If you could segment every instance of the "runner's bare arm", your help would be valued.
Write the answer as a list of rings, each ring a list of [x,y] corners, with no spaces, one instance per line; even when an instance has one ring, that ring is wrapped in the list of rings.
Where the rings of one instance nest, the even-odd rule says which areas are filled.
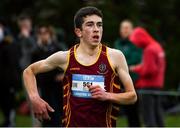
[[[124,55],[120,51],[113,49],[108,48],[108,53],[112,66],[115,70],[117,73],[125,89],[125,92],[121,93],[113,93],[107,92],[98,85],[92,86],[89,87],[89,91],[91,92],[92,96],[92,98],[103,101],[108,100],[115,103],[124,104],[130,104],[134,103],[137,99],[136,93],[134,88],[133,83],[129,74],[128,69]]]
[[[57,52],[46,59],[36,62],[32,64],[25,69],[23,73],[24,83],[27,91],[29,95],[29,96],[33,96],[38,95],[37,91],[35,75],[39,73],[47,72],[56,68],[61,67],[63,69],[65,69],[66,64],[67,60],[67,52]]]
[[[47,102],[40,98],[39,94],[38,93],[36,82],[36,77],[35,79],[36,74],[40,73],[47,72],[54,69],[59,67],[63,69],[65,69],[66,66],[68,61],[67,57],[68,51],[64,52],[58,52],[52,55],[46,59],[36,62],[32,64],[25,69],[23,73],[23,76],[25,88],[28,94],[32,108],[33,111],[36,118],[40,119],[38,120],[46,119],[50,119],[50,117],[47,111],[54,112],[53,108],[51,108]]]
[[[110,101],[122,104],[129,104],[133,103],[137,100],[137,96],[134,88],[132,80],[129,74],[128,66],[127,65],[126,60],[122,52],[118,50],[112,49],[109,48],[109,52],[110,60],[112,63],[113,68],[114,68],[118,75],[124,87],[125,91],[126,92],[120,93],[110,93],[109,98]],[[120,61],[117,61],[118,60]]]

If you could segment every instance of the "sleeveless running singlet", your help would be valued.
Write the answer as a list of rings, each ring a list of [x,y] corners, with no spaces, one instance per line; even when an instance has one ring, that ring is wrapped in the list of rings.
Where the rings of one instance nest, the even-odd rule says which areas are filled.
[[[107,47],[103,45],[101,46],[98,57],[95,63],[94,63],[90,65],[84,65],[78,62],[76,58],[76,49],[78,45],[73,46],[69,51],[69,56],[68,63],[69,63],[65,72],[65,76],[63,81],[64,85],[63,110],[63,118],[62,122],[64,127],[115,127],[116,125],[116,121],[119,109],[118,105],[110,102],[108,101],[101,101],[93,99],[92,98],[87,86],[99,85],[108,92],[120,93],[120,84],[118,76],[115,73],[114,69],[111,67],[109,59],[107,55]]]

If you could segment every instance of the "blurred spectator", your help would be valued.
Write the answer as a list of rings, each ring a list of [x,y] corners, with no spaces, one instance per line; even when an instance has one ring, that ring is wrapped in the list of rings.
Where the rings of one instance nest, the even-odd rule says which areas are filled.
[[[20,66],[22,71],[30,64],[31,60],[31,52],[32,52],[35,45],[35,38],[32,28],[33,30],[32,25],[32,21],[30,17],[25,15],[21,15],[20,17],[19,15],[18,22],[19,31],[18,38],[17,38],[20,48],[21,55],[20,60]]]
[[[56,38],[57,42],[60,42],[58,43],[59,47],[60,47],[65,50],[68,50],[68,47],[66,43],[65,42],[65,31],[60,27],[55,29],[56,34]]]
[[[20,15],[18,18],[17,22],[19,30],[19,32],[17,36],[17,40],[19,51],[19,62],[20,70],[20,74],[22,74],[22,72],[27,66],[31,64],[31,56],[32,52],[35,47],[35,37],[32,24],[32,19],[27,15]],[[26,105],[27,103],[28,102],[24,102],[20,105],[19,110],[20,111],[24,110],[28,111],[30,109],[28,108],[27,107],[28,105]],[[39,121],[35,119],[31,111],[32,119],[32,125],[35,126],[39,126]],[[21,87],[23,87],[23,82],[21,82]],[[26,106],[24,108],[24,104]]]
[[[53,71],[37,75],[37,84],[39,88],[40,92],[41,95],[44,100],[48,102],[50,106],[52,106],[55,111],[54,113],[50,113],[51,119],[52,120],[44,120],[42,123],[43,127],[57,127],[61,126],[62,110],[63,105],[62,104],[62,85],[61,81],[63,78],[63,71],[61,70],[55,70]],[[55,41],[55,34],[51,26],[43,25],[39,27],[37,31],[37,45],[35,49],[33,50],[32,55],[32,62],[35,62],[46,58],[52,54],[60,50],[64,50],[64,49],[59,47],[58,42]]]
[[[0,125],[4,127],[8,127],[15,126],[15,90],[18,84],[19,84],[19,80],[18,67],[18,48],[16,44],[15,42],[14,44],[14,39],[12,35],[9,30],[5,27],[3,23],[0,22],[0,82],[1,86],[0,93],[0,105],[4,119],[2,124]]]
[[[120,23],[119,32],[119,37],[114,43],[114,48],[121,50],[125,56],[127,61],[128,66],[133,65],[140,63],[141,59],[142,53],[141,49],[138,48],[131,43],[128,38],[131,33],[133,30],[133,23],[129,20],[125,20]],[[128,122],[128,126],[131,127],[139,127],[141,126],[140,121],[138,110],[138,102],[134,103],[136,104],[130,105],[124,105],[122,106],[124,109],[127,116]],[[130,72],[131,77],[135,85],[135,81],[137,80],[138,76],[136,73]]]
[[[164,82],[165,64],[165,54],[163,49],[157,41],[144,29],[140,27],[136,27],[138,28],[135,28],[130,36],[130,41],[138,47],[142,48],[143,50],[143,58],[141,63],[137,65],[133,66],[130,67],[130,70],[139,74],[139,78],[135,84],[137,89],[148,91],[148,90],[152,91],[161,90],[163,87]],[[164,125],[163,112],[159,95],[151,95],[145,94],[141,96],[140,102],[142,106],[142,113],[144,121],[145,126],[149,127],[153,126],[154,127],[163,127]]]

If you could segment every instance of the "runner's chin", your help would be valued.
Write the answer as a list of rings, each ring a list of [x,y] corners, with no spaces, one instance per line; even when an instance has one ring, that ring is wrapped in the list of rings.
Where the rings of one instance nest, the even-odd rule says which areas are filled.
[[[93,39],[92,42],[93,45],[99,45],[100,41],[99,39]]]

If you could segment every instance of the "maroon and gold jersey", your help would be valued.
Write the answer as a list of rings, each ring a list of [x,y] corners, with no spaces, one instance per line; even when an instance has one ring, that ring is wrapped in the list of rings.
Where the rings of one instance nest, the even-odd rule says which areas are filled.
[[[116,121],[119,109],[118,105],[110,102],[108,101],[102,101],[96,100],[92,98],[87,86],[99,85],[108,92],[120,93],[120,84],[119,79],[114,70],[111,66],[107,53],[107,47],[103,45],[101,46],[97,60],[93,64],[89,65],[84,65],[77,61],[76,56],[76,49],[78,45],[73,46],[69,51],[68,60],[68,64],[67,68],[65,72],[65,76],[63,81],[64,83],[64,95],[63,118],[62,122],[64,127],[115,127],[116,125]]]

